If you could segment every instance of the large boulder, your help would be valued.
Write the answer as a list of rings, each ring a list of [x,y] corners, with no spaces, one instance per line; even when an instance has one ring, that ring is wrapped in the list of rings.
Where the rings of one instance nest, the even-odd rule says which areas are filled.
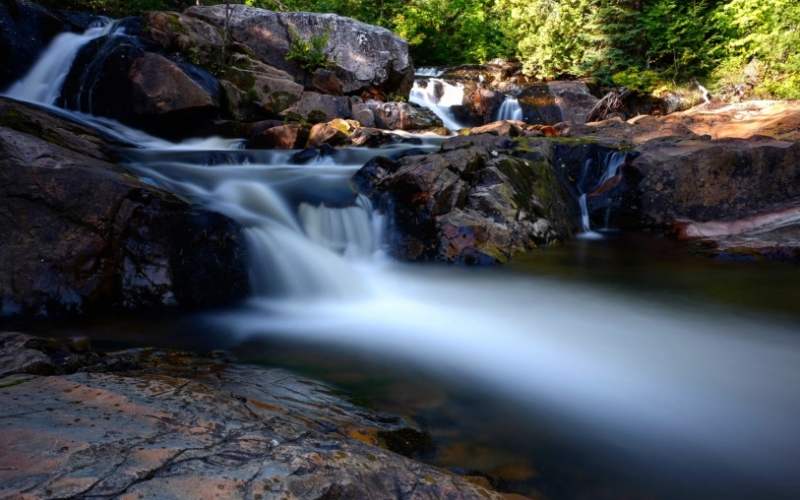
[[[176,139],[195,135],[220,115],[220,87],[218,81],[206,71],[187,63],[174,61],[150,51],[148,44],[138,37],[116,34],[94,40],[82,48],[75,60],[62,88],[59,103],[64,107],[114,119],[161,136]]]
[[[516,254],[543,246],[556,245],[571,236],[576,226],[575,202],[551,165],[552,156],[551,145],[546,139],[530,139],[520,148],[506,137],[489,135],[449,138],[437,154],[408,156],[395,161],[377,156],[354,175],[353,181],[361,193],[371,197],[389,216],[390,228],[387,232],[389,252],[401,260],[429,260],[469,264],[502,263]]]
[[[408,131],[423,130],[443,126],[442,120],[437,115],[427,108],[420,107],[414,104],[402,102],[391,102],[379,103],[372,100],[367,103],[373,114],[375,123],[378,128],[390,130],[404,130]]]
[[[37,4],[23,0],[3,0],[0,4],[0,91],[4,91],[13,83],[23,77],[38,59],[42,52],[60,32],[83,32],[99,18],[94,15],[61,11],[51,11]]]
[[[241,228],[230,218],[203,209],[135,177],[111,162],[115,145],[89,129],[38,108],[3,99],[0,103],[0,231],[4,236],[0,243],[0,315],[30,316],[87,313],[111,307],[143,308],[176,305],[192,308],[225,304],[244,298],[248,292],[247,251]]]
[[[553,125],[557,123],[567,121],[575,123],[585,123],[587,115],[599,100],[591,94],[586,84],[582,82],[558,81],[547,83],[537,84],[526,87],[519,95],[518,99],[523,111],[524,122],[534,124]]]
[[[324,48],[336,65],[332,71],[341,83],[341,90],[344,94],[355,95],[371,88],[377,88],[388,94],[393,94],[407,98],[413,83],[414,75],[413,64],[408,54],[408,45],[403,39],[384,28],[368,25],[352,19],[330,14],[319,14],[303,12],[277,12],[236,5],[228,22],[228,30],[233,40],[246,46],[255,53],[262,62],[291,74],[297,82],[308,82],[308,90],[314,88],[314,75],[310,75],[296,63],[286,60],[292,38],[288,29],[292,28],[306,41],[313,35],[321,35],[330,29],[330,36]],[[226,12],[224,4],[212,7],[195,6],[185,10],[184,15],[205,21],[219,28],[226,27]]]

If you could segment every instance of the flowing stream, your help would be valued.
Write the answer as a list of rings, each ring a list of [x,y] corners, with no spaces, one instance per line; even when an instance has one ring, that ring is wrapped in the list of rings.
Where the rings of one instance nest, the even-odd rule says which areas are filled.
[[[686,302],[655,293],[667,277],[654,278],[642,288],[612,287],[583,278],[564,277],[565,269],[582,271],[592,256],[614,249],[608,241],[578,241],[561,251],[543,252],[514,266],[483,269],[401,264],[383,256],[380,236],[386,225],[367,200],[355,194],[347,181],[373,154],[392,155],[412,146],[401,145],[377,150],[345,149],[303,165],[292,164],[292,152],[238,150],[236,141],[209,139],[172,144],[112,122],[69,113],[78,119],[139,144],[142,148],[123,152],[128,167],[147,181],[188,196],[239,221],[245,229],[252,256],[253,294],[247,304],[233,310],[196,315],[190,321],[214,333],[220,347],[234,348],[261,343],[292,346],[317,359],[297,369],[311,369],[340,358],[339,373],[362,366],[377,381],[392,367],[398,380],[421,372],[426,389],[436,386],[462,402],[462,412],[429,414],[428,426],[445,442],[453,429],[471,429],[457,460],[442,454],[434,462],[469,469],[485,443],[513,450],[535,471],[527,476],[552,498],[795,499],[800,483],[800,341],[797,318],[750,313],[700,297]],[[48,105],[60,89],[67,43],[57,42],[43,56],[40,63],[10,95]],[[580,472],[570,478],[600,477],[598,490],[590,493],[535,482],[538,474],[575,466]],[[411,98],[444,109],[459,100],[458,89],[443,82],[437,98],[433,78],[424,89],[416,85]],[[617,262],[629,282],[654,273],[645,263],[633,270]],[[571,263],[550,274],[543,263],[567,254]],[[613,156],[598,187],[615,174],[622,160]],[[91,32],[69,44],[72,55],[97,32]],[[416,391],[405,408],[425,407]],[[442,139],[425,138],[422,147],[435,150]],[[721,278],[699,269],[712,283]],[[681,275],[680,264],[664,276]],[[648,250],[650,259],[658,259],[660,250]],[[581,187],[584,198],[595,186]],[[797,294],[788,285],[779,290]]]

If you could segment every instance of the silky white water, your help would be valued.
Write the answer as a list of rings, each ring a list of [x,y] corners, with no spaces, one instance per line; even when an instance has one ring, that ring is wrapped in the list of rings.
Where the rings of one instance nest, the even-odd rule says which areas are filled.
[[[507,95],[497,111],[496,120],[512,120],[523,121],[523,111],[519,103],[518,99]]]
[[[792,498],[800,484],[800,337],[794,328],[770,318],[741,316],[715,307],[684,308],[594,286],[510,273],[501,268],[478,269],[401,264],[382,256],[380,235],[385,221],[363,197],[356,196],[347,180],[374,154],[390,155],[413,146],[402,145],[380,150],[346,149],[304,165],[291,164],[291,152],[236,150],[237,141],[213,139],[172,144],[110,122],[70,114],[93,126],[139,145],[143,149],[124,152],[131,170],[148,182],[171,189],[235,219],[244,227],[251,254],[252,300],[238,309],[204,317],[218,331],[242,343],[253,338],[288,338],[308,341],[310,346],[333,345],[422,368],[440,378],[478,392],[492,393],[499,413],[504,400],[524,409],[544,432],[557,436],[565,445],[598,448],[607,468],[639,477],[653,498],[683,498]],[[607,171],[596,186],[583,186],[584,195],[616,174],[619,158],[609,158]],[[450,85],[434,104],[442,108],[460,99]],[[39,88],[30,100],[46,101],[56,90]],[[428,138],[424,147],[435,150],[437,141]],[[427,89],[421,99],[436,97]],[[586,242],[588,251],[601,242]],[[663,482],[675,490],[661,491]]]
[[[459,83],[454,84],[442,79],[432,78],[427,78],[422,81],[416,80],[410,94],[409,102],[431,109],[442,121],[444,126],[453,131],[459,130],[468,126],[457,121],[452,112],[451,107],[462,105],[464,94],[464,85]]]

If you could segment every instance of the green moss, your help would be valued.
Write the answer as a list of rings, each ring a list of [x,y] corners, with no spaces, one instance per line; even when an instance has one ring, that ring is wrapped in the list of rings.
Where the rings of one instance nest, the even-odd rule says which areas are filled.
[[[255,89],[256,88],[251,88],[247,90],[247,97],[252,101],[256,102],[260,101],[261,96],[259,94]]]
[[[286,92],[277,91],[269,95],[271,102],[268,107],[268,110],[275,113],[279,113],[289,108],[298,101],[298,97],[296,95]]]
[[[327,114],[321,110],[315,109],[310,112],[307,117],[308,121],[314,123],[323,122],[327,120]]]
[[[23,379],[19,380],[15,380],[10,382],[0,383],[0,389],[20,385],[28,381],[30,379]]]
[[[10,106],[0,117],[0,125],[5,126],[17,131],[34,136],[52,144],[68,149],[68,146],[61,136],[54,130],[45,126],[35,118],[27,115],[18,109]]]

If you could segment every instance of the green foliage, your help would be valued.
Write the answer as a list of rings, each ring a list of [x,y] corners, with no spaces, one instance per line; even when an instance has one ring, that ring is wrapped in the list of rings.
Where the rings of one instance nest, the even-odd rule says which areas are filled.
[[[296,62],[303,70],[312,73],[318,69],[331,67],[335,65],[335,61],[330,58],[324,49],[329,40],[332,28],[330,26],[321,34],[312,33],[308,41],[304,40],[294,27],[290,26],[288,27],[290,38],[290,48],[285,60]]]
[[[617,86],[624,87],[637,92],[644,93],[649,93],[656,89],[661,83],[661,73],[651,70],[641,70],[637,68],[629,68],[621,72],[614,74],[612,78],[613,83]]]

